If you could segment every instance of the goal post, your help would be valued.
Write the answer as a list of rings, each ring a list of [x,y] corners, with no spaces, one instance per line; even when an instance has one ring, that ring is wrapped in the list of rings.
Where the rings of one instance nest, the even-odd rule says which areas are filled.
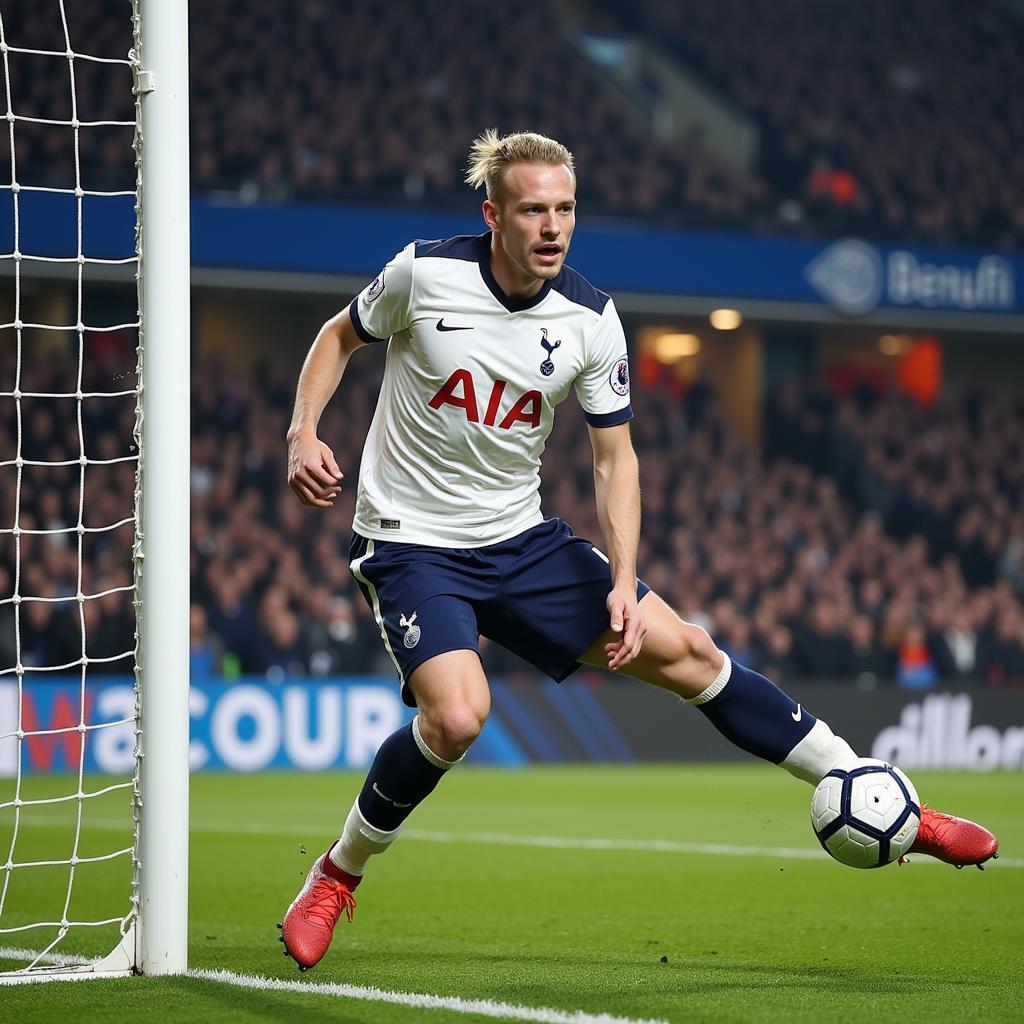
[[[139,97],[140,134],[139,219],[141,422],[144,444],[140,444],[141,526],[136,539],[143,557],[137,558],[140,696],[138,740],[140,758],[138,868],[140,874],[136,966],[145,975],[182,973],[187,967],[189,724],[189,586],[190,310],[188,72],[188,5],[186,0],[139,0],[137,17],[141,18],[136,86]]]
[[[9,296],[0,295],[4,343],[13,338],[13,380],[0,382],[0,397],[12,425],[0,459],[5,485],[12,480],[14,523],[0,522],[0,540],[14,563],[0,605],[13,627],[14,649],[0,660],[0,776],[13,781],[0,795],[4,845],[0,853],[0,961],[29,962],[10,971],[0,963],[0,986],[51,978],[178,974],[187,970],[189,738],[190,278],[187,0],[130,0],[123,5],[125,47],[118,56],[95,54],[73,29],[89,22],[73,0],[56,0],[57,29],[53,39],[27,36],[0,11],[0,92],[5,108],[11,181],[0,181],[0,223],[9,242],[0,245],[0,275],[14,283]],[[98,391],[83,385],[88,341],[137,330],[135,382],[131,390],[102,383]],[[83,865],[130,860],[119,912],[76,914],[73,899]],[[83,133],[112,128],[130,133],[123,143],[124,173],[134,179],[114,188],[83,176]],[[70,114],[35,108],[13,84],[25,58],[67,68]],[[83,303],[87,272],[122,273],[128,305],[131,267],[135,268],[138,317],[115,325]],[[43,476],[72,466],[79,498],[75,526],[21,510]],[[133,514],[98,523],[84,514],[87,479],[117,464],[134,464],[117,497],[132,501]],[[91,647],[91,628],[100,601],[112,595],[133,602],[135,639],[111,655]],[[76,70],[117,67],[124,75],[123,114],[92,114],[80,108]],[[19,131],[66,132],[73,140],[73,156],[41,181],[31,160],[19,175]],[[117,443],[135,441],[128,454],[108,453],[84,427],[83,403],[132,398],[134,419],[119,419]],[[124,793],[124,842],[115,850],[106,839],[83,849],[84,808],[116,790]],[[120,550],[132,566],[116,584],[102,585],[83,572],[94,538],[110,536],[121,526],[133,532]],[[77,589],[50,587],[25,568],[44,538],[77,552]],[[52,406],[54,422],[77,420],[77,447],[72,457],[32,449],[32,402]],[[43,385],[24,366],[54,348],[36,345],[38,337],[64,339],[77,367],[77,385]],[[77,660],[50,635],[38,636],[29,655],[23,648],[23,626],[39,607],[73,620],[79,639]],[[54,796],[25,790],[34,771],[32,751],[48,751],[41,770],[51,766],[60,745],[77,789]],[[43,909],[33,888],[11,912],[12,879],[40,871],[66,872],[56,913]],[[126,238],[115,258],[90,252],[86,230],[112,201]],[[105,664],[134,660],[134,688],[118,683],[117,713],[95,717]],[[36,316],[27,282],[31,276],[74,284],[67,316],[57,304]],[[113,950],[96,960],[62,944],[68,935],[116,925],[121,935]],[[117,763],[132,779],[114,783],[88,779],[86,750],[118,750]],[[36,829],[53,828],[60,809],[68,809],[73,833],[68,848],[21,842]],[[51,240],[38,231],[39,210],[78,220],[73,249],[57,227]],[[63,711],[50,722],[40,720],[38,702],[46,690],[60,691]],[[127,216],[134,198],[134,247]],[[96,821],[100,835],[111,823]]]

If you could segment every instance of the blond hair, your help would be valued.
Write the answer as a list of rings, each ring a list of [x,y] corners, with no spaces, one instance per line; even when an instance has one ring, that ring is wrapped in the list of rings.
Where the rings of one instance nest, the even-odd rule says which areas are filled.
[[[465,181],[474,189],[484,185],[488,199],[494,200],[501,197],[506,169],[514,164],[524,163],[554,166],[565,165],[575,181],[574,159],[571,152],[561,142],[533,132],[519,132],[500,137],[496,128],[490,128],[481,134],[472,144]]]

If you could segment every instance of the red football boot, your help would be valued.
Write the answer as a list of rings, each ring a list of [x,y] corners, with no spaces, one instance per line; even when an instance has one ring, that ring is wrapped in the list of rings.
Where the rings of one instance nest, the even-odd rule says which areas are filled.
[[[998,841],[994,835],[982,826],[965,819],[935,811],[922,805],[919,831],[910,852],[929,855],[960,868],[966,865],[975,865],[983,871],[983,863],[989,859],[997,857]]]
[[[315,966],[325,954],[331,942],[335,926],[344,912],[352,922],[356,901],[349,887],[324,873],[319,857],[310,870],[302,888],[285,915],[280,939],[285,945],[285,955],[291,956],[303,971]]]

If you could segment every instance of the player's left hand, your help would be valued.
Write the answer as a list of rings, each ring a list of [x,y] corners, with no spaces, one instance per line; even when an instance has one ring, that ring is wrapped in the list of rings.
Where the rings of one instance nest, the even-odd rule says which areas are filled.
[[[608,660],[608,669],[615,671],[633,661],[640,652],[648,627],[638,606],[635,582],[632,586],[615,587],[608,596],[607,603],[610,619],[610,628],[615,633],[622,634],[619,638],[606,644],[604,649]]]

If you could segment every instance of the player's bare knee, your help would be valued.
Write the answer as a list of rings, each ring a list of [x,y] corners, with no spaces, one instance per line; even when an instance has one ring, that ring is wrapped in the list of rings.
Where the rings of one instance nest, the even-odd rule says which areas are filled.
[[[486,712],[466,702],[429,710],[420,709],[420,731],[428,745],[441,758],[451,761],[457,760],[472,744],[478,736],[486,719]]]
[[[486,718],[478,710],[466,704],[446,709],[442,714],[440,724],[441,730],[445,740],[450,746],[459,749],[462,753],[477,739]]]
[[[712,675],[717,674],[722,664],[723,655],[705,629],[693,624],[685,623],[680,639],[681,659],[686,665],[689,673],[703,678],[710,671]]]

